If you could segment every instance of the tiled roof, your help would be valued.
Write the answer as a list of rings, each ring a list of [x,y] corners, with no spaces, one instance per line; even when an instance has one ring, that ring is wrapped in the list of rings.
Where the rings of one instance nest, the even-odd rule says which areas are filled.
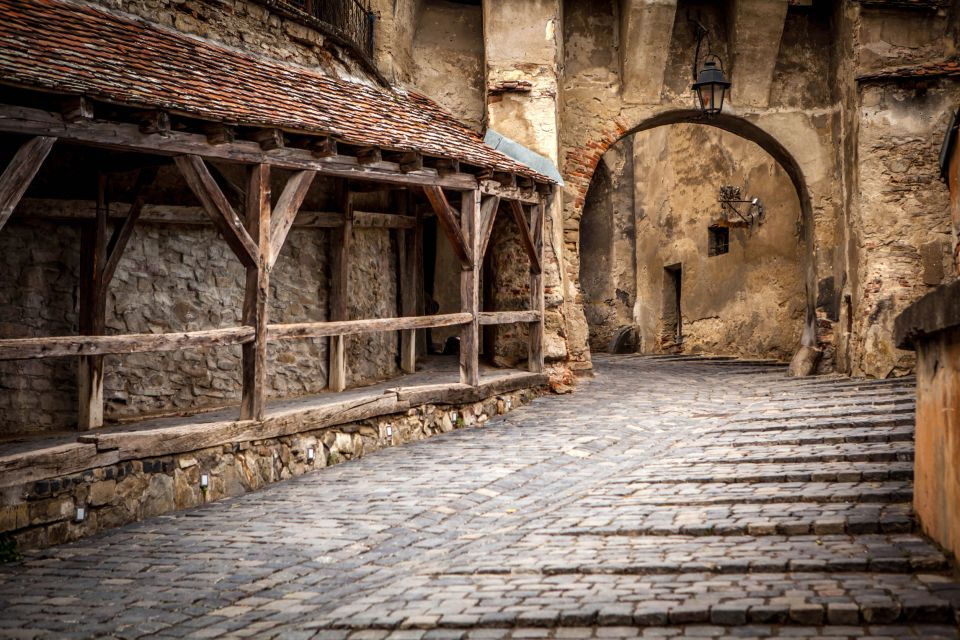
[[[112,13],[101,8],[59,0],[0,0],[0,82],[83,95],[112,103],[163,109],[207,120],[332,135],[346,143],[400,150],[415,150],[427,155],[446,157],[493,170],[512,172],[543,182],[553,181],[484,144],[481,136],[421,94],[399,90],[390,91],[323,75],[311,70],[228,48],[141,20]]]
[[[882,80],[906,78],[960,76],[960,58],[952,58],[939,61],[935,61],[918,64],[888,68],[857,76],[858,81]]]

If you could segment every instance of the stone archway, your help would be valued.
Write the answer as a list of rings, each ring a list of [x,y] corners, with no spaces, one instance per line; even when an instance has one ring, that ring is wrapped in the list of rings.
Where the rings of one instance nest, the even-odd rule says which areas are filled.
[[[707,125],[727,131],[756,144],[774,159],[785,171],[796,191],[800,204],[804,251],[805,319],[800,346],[815,346],[817,342],[817,318],[816,311],[818,292],[814,206],[804,169],[794,153],[776,136],[776,127],[766,128],[744,117],[723,113],[707,118],[698,110],[686,108],[667,108],[658,111],[646,112],[634,120],[634,124],[627,126],[622,115],[607,129],[592,132],[595,138],[586,142],[579,149],[588,149],[586,153],[568,150],[565,157],[564,174],[567,179],[564,202],[564,266],[572,287],[576,288],[565,310],[567,317],[567,335],[570,358],[575,368],[589,368],[589,348],[586,344],[585,328],[586,324],[579,287],[580,259],[579,230],[587,192],[592,178],[603,155],[622,138],[643,131],[672,124],[687,123]],[[582,331],[571,330],[571,324],[584,326]]]

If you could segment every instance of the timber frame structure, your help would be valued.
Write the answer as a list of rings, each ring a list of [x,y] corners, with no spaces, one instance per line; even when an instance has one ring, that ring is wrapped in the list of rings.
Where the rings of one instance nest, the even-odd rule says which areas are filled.
[[[65,143],[120,152],[126,166],[139,170],[130,204],[110,208],[101,177],[96,206],[67,217],[82,217],[79,336],[0,339],[0,360],[77,356],[79,360],[78,430],[84,431],[103,426],[103,355],[171,351],[213,346],[242,345],[241,421],[264,421],[268,343],[326,336],[329,340],[329,390],[346,389],[345,335],[379,331],[401,331],[400,370],[406,374],[415,372],[418,330],[434,327],[458,327],[460,338],[460,386],[479,385],[480,325],[529,323],[529,370],[537,375],[543,372],[543,232],[546,201],[554,189],[551,180],[489,148],[477,148],[478,137],[418,95],[409,100],[458,139],[450,156],[437,155],[434,141],[418,149],[415,135],[406,145],[383,145],[379,140],[318,130],[310,122],[299,129],[288,122],[268,123],[238,114],[232,123],[210,118],[202,109],[172,107],[143,99],[119,103],[113,86],[50,77],[50,73],[0,59],[0,77],[5,96],[0,105],[0,133],[14,136],[20,146],[0,175],[0,229],[9,220],[53,147]],[[105,335],[105,295],[138,220],[176,220],[184,214],[151,207],[144,196],[160,165],[174,163],[203,210],[246,272],[241,326],[179,333]],[[328,322],[270,324],[267,311],[271,272],[293,224],[332,228],[335,236]],[[460,263],[461,310],[457,313],[425,316],[415,273],[422,256],[422,216],[354,211],[352,189],[404,189],[424,196]],[[348,319],[350,239],[354,226],[388,227],[397,233],[401,317],[370,319]],[[498,210],[508,212],[520,228],[522,245],[530,261],[530,303],[527,311],[480,312],[480,271]],[[334,177],[340,206],[337,212],[305,212],[300,209],[316,176]],[[99,9],[66,4],[67,14],[59,16],[73,32],[98,29],[98,20],[123,21]],[[243,165],[248,178],[241,187],[226,180],[210,161]],[[139,42],[150,37],[171,40],[185,37],[131,22],[130,37]],[[272,197],[270,176],[274,168],[291,172],[278,197]],[[316,83],[351,85],[297,68],[297,73]],[[62,52],[43,51],[38,44],[24,56],[56,59]],[[30,13],[32,5],[2,1],[3,11],[20,12]],[[215,51],[241,59],[244,53]],[[320,103],[310,108],[322,112],[328,105]],[[380,92],[363,86],[362,93]],[[491,162],[477,161],[487,153]]]

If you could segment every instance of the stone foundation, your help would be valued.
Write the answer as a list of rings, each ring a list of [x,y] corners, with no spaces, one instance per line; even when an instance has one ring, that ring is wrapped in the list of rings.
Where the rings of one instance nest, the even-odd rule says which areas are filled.
[[[276,438],[234,443],[159,457],[147,457],[4,488],[0,500],[0,538],[12,537],[19,549],[40,548],[71,541],[108,528],[258,490],[265,485],[359,457],[387,447],[409,443],[460,428],[482,426],[491,418],[527,403],[542,393],[539,389],[523,389],[460,405],[427,404],[398,413]],[[85,508],[84,520],[76,521],[77,507]],[[201,475],[209,476],[206,490],[200,487]],[[308,450],[314,450],[314,461],[308,459]]]

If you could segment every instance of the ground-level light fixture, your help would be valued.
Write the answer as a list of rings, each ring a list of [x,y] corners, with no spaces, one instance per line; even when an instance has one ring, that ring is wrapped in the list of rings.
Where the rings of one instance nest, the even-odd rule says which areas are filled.
[[[711,116],[721,112],[725,98],[731,86],[731,82],[725,77],[721,58],[711,51],[708,29],[698,20],[691,19],[695,26],[697,42],[692,70],[694,81],[692,88],[695,94],[699,109],[707,116]],[[705,37],[707,41],[707,53],[702,61],[704,65],[700,66],[700,50]]]

